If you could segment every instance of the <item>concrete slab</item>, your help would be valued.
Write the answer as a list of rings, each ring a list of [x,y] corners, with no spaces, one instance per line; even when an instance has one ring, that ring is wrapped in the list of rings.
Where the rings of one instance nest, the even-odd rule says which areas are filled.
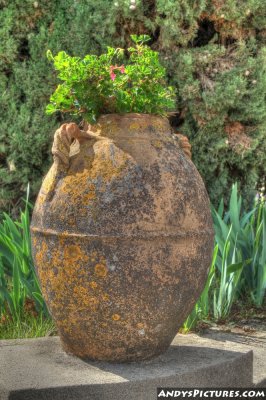
[[[167,352],[154,360],[139,363],[123,364],[115,364],[99,362],[83,361],[77,358],[66,354],[61,348],[59,338],[55,337],[34,339],[0,341],[0,400],[6,400],[123,400],[155,400],[158,386],[178,387],[252,387],[252,373],[253,353],[248,350],[243,350],[225,342],[200,337],[196,335],[184,335],[178,334]]]
[[[224,342],[228,348],[229,345],[233,349],[241,351],[245,351],[252,350],[254,359],[253,362],[253,382],[256,387],[266,388],[266,330],[258,331],[253,331],[248,329],[246,333],[243,329],[233,328],[231,327],[230,332],[226,326],[227,330],[223,331],[219,328],[216,328],[205,330],[202,334],[203,337],[217,341],[221,343]]]

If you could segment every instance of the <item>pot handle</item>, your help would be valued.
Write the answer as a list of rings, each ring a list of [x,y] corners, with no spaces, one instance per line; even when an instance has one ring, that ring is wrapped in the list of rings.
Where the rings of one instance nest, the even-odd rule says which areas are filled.
[[[64,123],[60,128],[56,130],[54,137],[54,143],[53,141],[52,151],[54,162],[57,165],[63,167],[63,169],[67,170],[69,166],[70,152],[70,148],[73,141],[77,140],[81,144],[84,140],[88,139],[92,139],[89,133],[79,129],[76,123]]]
[[[40,195],[45,195],[46,201],[52,201],[58,183],[61,178],[67,173],[69,166],[71,152],[71,148],[75,141],[78,141],[80,145],[86,140],[94,138],[90,133],[79,129],[79,127],[74,123],[64,123],[60,128],[56,130],[54,137],[54,143],[53,141],[52,151],[54,162],[53,166],[48,173],[43,183],[44,188],[45,186],[44,192]]]

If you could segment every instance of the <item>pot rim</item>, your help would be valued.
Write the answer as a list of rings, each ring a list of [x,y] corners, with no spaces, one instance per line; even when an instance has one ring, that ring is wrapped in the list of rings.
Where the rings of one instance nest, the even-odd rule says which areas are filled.
[[[162,115],[146,113],[137,113],[132,112],[128,113],[114,113],[100,114],[99,118],[98,116],[98,121],[100,118],[113,117],[117,117],[117,116],[125,118],[148,118],[146,117],[156,118],[167,119],[168,121],[168,115]]]

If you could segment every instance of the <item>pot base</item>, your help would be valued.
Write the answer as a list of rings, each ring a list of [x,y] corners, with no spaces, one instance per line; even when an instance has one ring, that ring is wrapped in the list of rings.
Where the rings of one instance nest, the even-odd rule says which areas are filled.
[[[64,341],[61,337],[61,344],[63,349],[66,353],[70,355],[75,356],[85,361],[102,361],[112,363],[128,363],[146,361],[153,359],[157,357],[166,352],[169,347],[170,342],[163,346],[160,342],[160,345],[156,347],[152,348],[151,346],[144,348],[144,346],[137,348],[116,348],[110,348],[109,351],[106,348],[104,352],[99,349],[94,350],[90,347],[90,343],[88,343],[85,349],[81,350],[80,345],[78,344],[71,343]]]

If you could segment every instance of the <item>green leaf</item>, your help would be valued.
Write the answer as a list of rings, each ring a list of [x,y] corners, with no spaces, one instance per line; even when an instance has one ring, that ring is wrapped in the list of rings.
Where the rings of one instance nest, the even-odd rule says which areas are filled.
[[[50,61],[54,61],[54,58],[50,49],[48,49],[46,53],[47,59]]]
[[[46,108],[46,114],[50,115],[56,112],[57,111],[58,111],[57,107],[53,104],[51,104],[51,103],[47,105]]]
[[[230,274],[240,270],[243,268],[244,264],[243,262],[237,262],[239,263],[231,264],[227,267],[227,273]]]
[[[237,232],[241,231],[240,230],[240,223],[239,219],[240,213],[241,202],[238,202],[237,193],[237,184],[235,184],[232,186],[232,190],[230,200],[230,205],[229,209],[230,213],[230,218],[232,222],[234,231]]]
[[[138,35],[132,34],[134,35],[130,35],[130,37],[134,43],[139,44],[141,44],[149,41],[152,38],[148,35]]]

